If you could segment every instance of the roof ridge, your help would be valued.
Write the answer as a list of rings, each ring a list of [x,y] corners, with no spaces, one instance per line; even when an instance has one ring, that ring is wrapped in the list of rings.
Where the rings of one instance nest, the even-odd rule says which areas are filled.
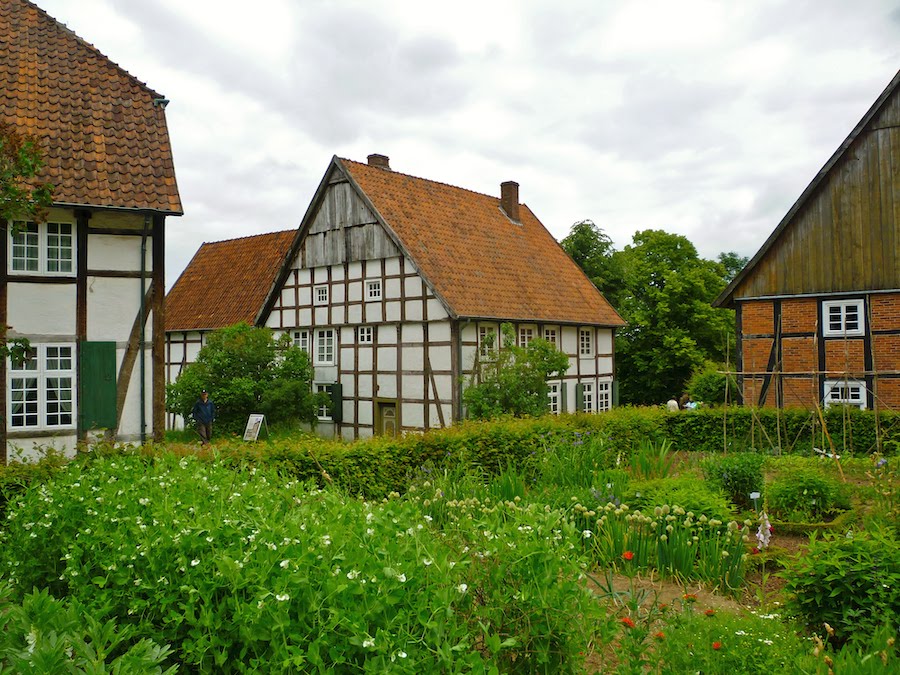
[[[287,229],[264,233],[260,233],[227,239],[218,240],[206,242],[206,241],[201,244],[202,246],[209,245],[229,243],[250,239],[271,236],[280,234],[293,233],[297,231],[296,227]]]
[[[94,52],[120,72],[156,98],[164,98],[162,94],[157,91],[131,73],[122,66],[110,58],[94,45],[81,37],[65,24],[49,14],[49,13],[30,0],[21,0],[21,1],[37,10],[41,14],[51,21],[85,47]]]
[[[389,173],[402,176],[429,183],[451,188],[495,200],[499,203],[500,197],[492,195],[444,182],[426,178],[390,169],[386,169]],[[385,171],[385,169],[381,169],[359,161],[338,157],[340,161],[358,165],[363,167]]]

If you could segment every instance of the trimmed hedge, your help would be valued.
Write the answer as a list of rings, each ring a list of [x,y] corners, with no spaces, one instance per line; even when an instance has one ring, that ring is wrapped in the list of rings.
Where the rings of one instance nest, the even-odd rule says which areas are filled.
[[[510,466],[528,469],[544,452],[552,452],[561,443],[571,443],[587,432],[626,459],[640,443],[669,441],[675,451],[722,452],[725,442],[729,451],[756,449],[772,453],[781,430],[781,451],[812,455],[812,447],[830,449],[815,411],[754,409],[740,407],[703,409],[670,413],[660,407],[623,407],[599,414],[582,414],[463,423],[450,428],[399,437],[380,437],[351,443],[332,441],[306,436],[294,439],[277,439],[250,445],[238,440],[214,444],[212,451],[231,463],[273,466],[298,479],[335,483],[351,494],[378,499],[392,491],[403,492],[416,473],[426,468],[470,466],[492,475]],[[828,431],[839,454],[847,449],[861,455],[875,451],[875,412],[833,409],[824,412]],[[59,467],[59,460],[53,459],[41,463],[0,467],[0,516],[4,512],[6,501],[35,481],[43,481]],[[878,414],[885,454],[895,454],[900,448],[900,413],[884,412]],[[110,446],[101,444],[75,461],[90,461],[90,454],[116,452]],[[184,446],[181,452],[195,454],[196,446]],[[168,447],[178,453],[177,443]]]

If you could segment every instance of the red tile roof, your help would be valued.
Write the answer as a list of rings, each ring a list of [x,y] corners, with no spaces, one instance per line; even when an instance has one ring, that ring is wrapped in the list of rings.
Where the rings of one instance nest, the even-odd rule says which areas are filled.
[[[182,213],[163,106],[153,102],[163,97],[134,78],[60,23],[26,0],[1,0],[0,13],[0,120],[13,124],[22,132],[39,137],[46,165],[41,177],[55,185],[54,198],[55,203],[143,209],[176,214]]]
[[[277,232],[203,244],[176,282],[166,298],[166,331],[176,331],[216,329],[243,321],[253,325],[290,249],[298,230]]]
[[[455,315],[461,317],[622,326],[625,322],[556,241],[526,205],[520,205],[520,223],[511,221],[500,207],[500,198],[336,157],[334,161],[362,191],[388,228],[394,232],[422,274]]]

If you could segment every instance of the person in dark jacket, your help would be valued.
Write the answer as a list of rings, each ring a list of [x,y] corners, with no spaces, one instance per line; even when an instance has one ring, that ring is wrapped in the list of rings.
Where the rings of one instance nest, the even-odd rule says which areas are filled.
[[[194,404],[191,414],[194,420],[197,432],[200,437],[202,446],[210,442],[212,430],[212,423],[215,418],[216,412],[215,404],[209,398],[207,390],[203,389],[200,394],[200,398]]]

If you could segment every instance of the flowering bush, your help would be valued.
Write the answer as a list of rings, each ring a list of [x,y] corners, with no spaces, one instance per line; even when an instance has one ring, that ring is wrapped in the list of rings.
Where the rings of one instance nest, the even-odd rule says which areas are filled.
[[[72,463],[53,480],[25,494],[10,513],[0,543],[0,571],[9,578],[19,598],[33,587],[48,587],[56,597],[66,596],[102,621],[114,619],[134,636],[172,645],[176,659],[192,670],[223,672],[288,672],[362,670],[419,673],[487,669],[490,663],[515,663],[519,672],[565,672],[578,669],[578,650],[611,630],[610,622],[581,581],[581,533],[564,513],[531,505],[473,500],[444,506],[443,525],[437,528],[430,511],[441,495],[414,493],[375,504],[286,480],[273,471],[228,469],[220,463],[163,455],[153,459],[127,455],[99,460],[88,467]]]

